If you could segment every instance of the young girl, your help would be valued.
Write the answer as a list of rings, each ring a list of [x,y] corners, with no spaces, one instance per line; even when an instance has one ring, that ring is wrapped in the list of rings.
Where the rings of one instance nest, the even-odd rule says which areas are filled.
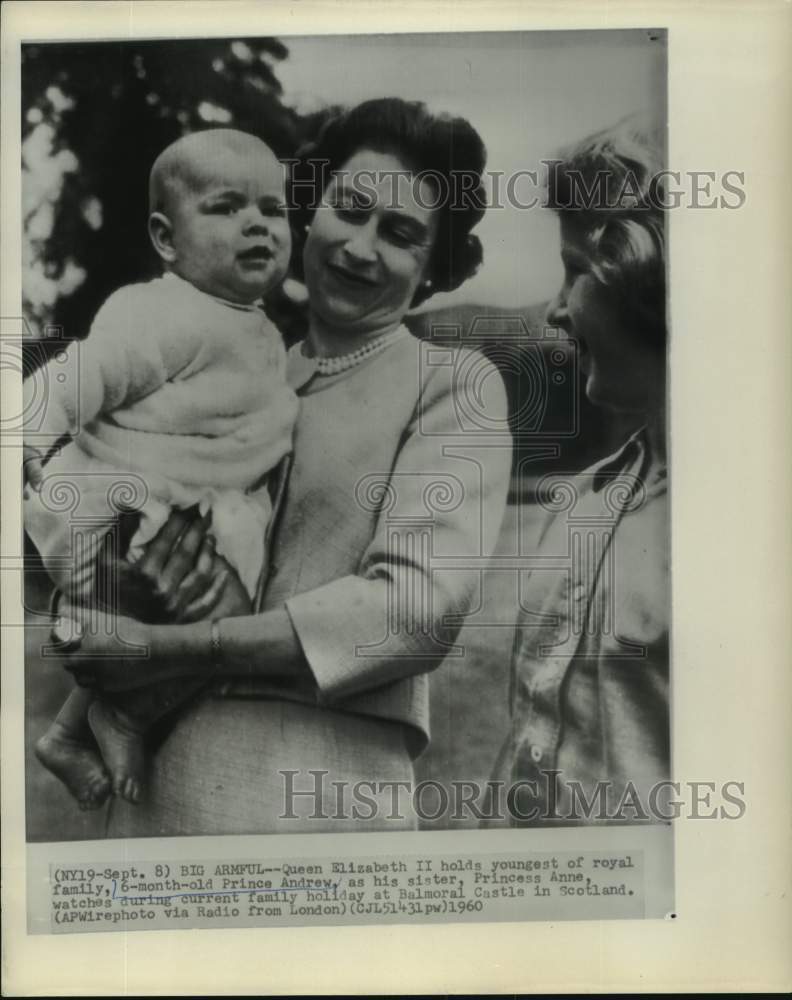
[[[548,480],[545,506],[551,510],[523,591],[512,661],[512,724],[495,767],[494,779],[523,792],[507,808],[513,824],[648,820],[657,809],[656,792],[669,777],[669,519],[665,447],[666,327],[664,214],[658,180],[664,167],[662,127],[637,118],[587,138],[555,164],[548,181],[550,206],[559,214],[564,282],[548,310],[547,320],[577,342],[588,399],[598,405],[629,416],[639,428],[616,454],[567,481]]]

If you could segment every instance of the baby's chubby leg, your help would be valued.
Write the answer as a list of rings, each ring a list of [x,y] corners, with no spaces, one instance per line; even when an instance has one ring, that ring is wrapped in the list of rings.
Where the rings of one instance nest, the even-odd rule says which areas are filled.
[[[100,808],[111,792],[111,783],[104,765],[97,751],[87,719],[93,697],[93,692],[76,687],[69,696],[51,726],[35,745],[35,753],[40,762],[65,785],[83,810]]]
[[[88,722],[101,751],[104,762],[110,773],[113,793],[134,804],[140,800],[146,765],[145,740],[145,727],[139,719],[116,705],[99,699],[92,701],[88,711]]]
[[[110,775],[113,793],[136,805],[141,799],[147,761],[146,735],[151,725],[179,703],[170,696],[174,692],[164,691],[162,684],[135,690],[113,698],[106,696],[92,700],[88,712],[88,721]],[[170,504],[150,496],[141,509],[119,519],[119,543],[127,561],[134,563],[145,552],[145,548],[167,521],[173,509]],[[159,620],[158,610],[153,604],[147,607],[140,603],[140,595],[132,589],[132,608],[126,608],[124,601],[130,596],[127,581],[119,594],[116,587],[110,587],[110,602],[100,595],[100,605],[117,609],[121,597],[120,610],[147,621]]]
[[[115,699],[96,699],[90,705],[88,719],[106,765],[111,775],[113,792],[134,804],[141,800],[147,762],[146,745],[146,733],[159,720],[190,699],[207,685],[204,679],[185,678],[160,683],[127,692]]]

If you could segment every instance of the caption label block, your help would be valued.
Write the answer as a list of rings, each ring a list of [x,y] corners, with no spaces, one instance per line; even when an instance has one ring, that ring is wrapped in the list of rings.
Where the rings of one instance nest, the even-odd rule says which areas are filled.
[[[380,857],[225,861],[159,861],[127,862],[123,868],[104,865],[51,864],[49,869],[50,929],[53,933],[195,928],[477,921],[640,918],[644,916],[644,867],[643,850],[620,853],[571,851],[547,853]]]

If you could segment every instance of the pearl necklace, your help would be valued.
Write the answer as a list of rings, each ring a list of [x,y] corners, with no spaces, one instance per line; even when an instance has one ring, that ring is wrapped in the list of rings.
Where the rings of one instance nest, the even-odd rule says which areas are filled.
[[[400,326],[395,330],[375,338],[355,351],[344,355],[323,357],[314,357],[310,359],[314,362],[318,373],[324,375],[334,375],[352,368],[381,352],[408,333],[406,327]]]

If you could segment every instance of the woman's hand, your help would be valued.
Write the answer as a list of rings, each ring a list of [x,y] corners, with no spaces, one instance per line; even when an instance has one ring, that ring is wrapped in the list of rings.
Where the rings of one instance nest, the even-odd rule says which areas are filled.
[[[160,606],[166,619],[175,623],[197,621],[213,611],[222,594],[231,571],[225,561],[215,554],[213,539],[208,533],[208,519],[198,516],[197,512],[174,511],[156,537],[148,544],[142,557],[135,565],[136,574]]]
[[[135,565],[125,560],[105,561],[101,571],[112,580],[125,614],[118,613],[112,601],[108,611],[69,606],[62,598],[57,615],[79,621],[83,633],[78,649],[65,655],[65,669],[72,673],[77,683],[108,693],[118,693],[212,670],[211,660],[197,655],[208,648],[208,636],[193,634],[192,629],[182,630],[177,640],[170,637],[179,630],[140,622],[132,614],[173,626],[252,613],[251,600],[235,572],[226,561],[215,553],[212,539],[208,532],[208,521],[193,512],[175,511]]]
[[[96,688],[105,692],[120,692],[142,687],[184,674],[184,669],[173,663],[164,664],[153,659],[150,654],[151,627],[132,619],[69,605],[62,601],[57,612],[61,618],[72,619],[80,624],[82,637],[78,648],[64,655],[64,668],[71,673],[78,685]]]
[[[104,570],[117,580],[122,610],[140,617],[173,623],[184,623],[247,614],[252,611],[251,601],[238,576],[227,562],[215,552],[212,536],[208,533],[209,521],[194,511],[175,510],[156,537],[149,543],[139,561],[131,564],[125,560],[117,560]]]

